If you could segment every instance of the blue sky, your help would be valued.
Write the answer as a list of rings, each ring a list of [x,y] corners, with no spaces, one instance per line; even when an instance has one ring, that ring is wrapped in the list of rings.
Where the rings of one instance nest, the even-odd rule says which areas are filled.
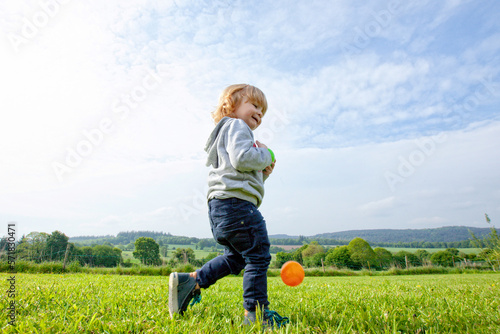
[[[264,1],[259,3],[238,1],[57,1],[6,0],[0,4],[0,110],[0,221],[17,221],[21,233],[59,230],[70,236],[115,234],[127,230],[153,230],[200,237],[210,237],[205,201],[207,169],[203,147],[213,125],[210,115],[223,88],[234,83],[250,83],[264,90],[271,108],[255,136],[275,150],[278,162],[272,177],[266,182],[266,195],[261,209],[271,234],[307,235],[353,229],[382,228],[423,228],[459,225],[486,227],[483,213],[488,213],[494,224],[500,215],[500,124],[499,120],[500,94],[500,3],[492,1],[329,1]]]

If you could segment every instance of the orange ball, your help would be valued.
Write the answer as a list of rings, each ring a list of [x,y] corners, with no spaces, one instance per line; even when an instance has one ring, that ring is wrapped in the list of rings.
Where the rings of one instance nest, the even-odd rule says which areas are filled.
[[[287,261],[282,267],[280,273],[281,278],[284,283],[289,286],[295,286],[299,285],[304,280],[305,274],[303,267],[299,263],[295,261]]]

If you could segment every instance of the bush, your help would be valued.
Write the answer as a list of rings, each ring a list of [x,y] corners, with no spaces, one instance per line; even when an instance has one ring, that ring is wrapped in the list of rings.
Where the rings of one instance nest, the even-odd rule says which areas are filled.
[[[15,262],[15,270],[18,272],[27,272],[25,273],[31,272],[32,268],[37,265],[33,262],[28,261],[24,260],[20,260]],[[7,269],[10,270],[10,269],[11,268]]]
[[[66,268],[67,268],[67,271],[75,273],[82,272],[82,267],[79,261],[74,261],[70,263],[69,264]]]
[[[432,264],[433,264],[445,267],[449,267],[453,266],[453,256],[450,252],[446,251],[439,251],[432,254],[430,259]]]
[[[121,267],[128,268],[132,267],[133,264],[130,259],[125,260],[123,263],[120,264]]]
[[[10,266],[8,262],[7,261],[4,261],[0,262],[0,272],[9,272],[10,270]]]
[[[407,251],[400,251],[393,255],[393,257],[394,263],[401,268],[406,268],[406,260],[410,266],[421,266],[422,264],[420,258],[416,255]]]
[[[308,276],[324,276],[323,270],[322,272],[320,269],[310,269],[312,270],[308,270],[307,273]]]
[[[290,253],[282,252],[278,252],[276,255],[275,267],[277,268],[281,268],[283,264],[287,262],[288,261],[292,260],[292,254]]]
[[[380,268],[385,268],[390,266],[393,260],[393,256],[391,252],[384,248],[378,247],[374,249],[374,251],[376,255],[376,259]]]
[[[351,258],[351,254],[349,249],[348,246],[343,245],[345,246],[339,246],[333,249],[329,250],[327,255],[326,257],[326,261],[327,265],[333,265],[340,268],[343,267],[351,267],[355,264],[354,263]]]
[[[326,255],[326,253],[316,253],[316,254],[304,258],[304,266],[309,267],[317,267],[322,266],[322,259],[324,262]]]
[[[307,248],[305,248],[302,252],[302,256],[304,259],[307,258],[311,257],[319,253],[325,253],[325,250],[323,246],[319,245],[320,244],[316,241],[314,241],[310,243]]]
[[[177,267],[175,271],[179,272],[183,272],[188,273],[195,271],[195,269],[192,265],[188,263],[188,264],[181,265],[180,267]]]
[[[431,255],[427,250],[422,249],[418,249],[415,253],[415,254],[421,261],[423,263],[429,259]]]
[[[38,265],[38,272],[43,273],[64,273],[63,264],[60,262],[43,262]]]
[[[371,247],[368,242],[360,238],[355,238],[349,242],[348,247],[350,253],[350,257],[353,262],[357,265],[370,268],[372,266],[376,265],[377,261],[375,253]]]
[[[166,266],[162,266],[160,269],[160,275],[165,276],[169,276],[172,272],[171,268]]]

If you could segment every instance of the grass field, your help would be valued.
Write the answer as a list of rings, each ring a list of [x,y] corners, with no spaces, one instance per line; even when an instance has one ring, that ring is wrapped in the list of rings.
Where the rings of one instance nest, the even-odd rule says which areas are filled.
[[[384,248],[392,253],[396,253],[400,251],[407,251],[411,253],[415,253],[419,249],[428,251],[430,253],[434,253],[438,251],[442,251],[448,249],[446,248],[416,248],[396,247],[381,247]],[[465,253],[465,254],[469,254],[473,253],[477,254],[481,252],[481,248],[457,248],[459,251]],[[296,249],[301,247],[298,245],[272,245],[274,246],[282,248],[288,251],[292,251]],[[335,246],[325,246],[323,247],[329,248]],[[379,246],[374,246],[371,248],[376,248]]]
[[[268,278],[271,308],[290,318],[290,324],[278,331],[284,333],[495,333],[500,332],[500,274],[489,273],[485,274],[460,274],[405,276],[319,277],[307,277],[300,286],[293,288],[285,286],[277,276]],[[260,332],[257,328],[242,327],[242,277],[227,277],[208,289],[202,291],[203,301],[189,309],[185,316],[170,319],[168,312],[168,277],[162,277],[74,274],[16,274],[16,299],[17,316],[15,329],[20,333],[235,333]],[[0,328],[3,333],[17,332],[7,323],[7,313],[3,312]],[[10,299],[2,297],[0,307],[5,310]],[[9,275],[0,273],[0,279],[5,282]]]
[[[430,253],[434,253],[438,251],[443,251],[447,249],[445,248],[407,248],[387,247],[383,247],[387,250],[393,253],[393,254],[403,250],[403,251],[407,251],[411,253],[415,253],[418,249],[422,249],[425,250]],[[481,252],[481,248],[456,248],[461,252],[462,252],[466,254],[472,254],[470,253],[478,254]]]
[[[168,252],[167,257],[162,259],[167,261],[172,258],[176,248],[189,248],[193,249],[196,259],[200,259],[205,258],[212,252],[207,248],[200,250],[196,249],[194,245],[168,245]],[[128,258],[133,263],[139,264],[141,262],[132,256],[133,251],[122,251],[122,257],[125,262]],[[403,250],[415,253],[417,249],[415,248],[404,248],[388,247],[387,250],[393,253],[393,254]],[[477,254],[482,250],[475,248],[459,248],[458,250],[467,254],[473,253]],[[274,245],[273,246],[281,247],[288,250],[292,250],[300,247],[301,246]],[[433,253],[441,250],[445,250],[445,248],[422,248],[430,252],[428,253]],[[272,261],[274,261],[277,255],[273,253],[272,255]]]
[[[168,260],[172,258],[174,253],[175,253],[175,249],[180,248],[189,248],[193,249],[195,256],[195,258],[199,260],[200,259],[205,258],[212,252],[207,249],[206,247],[204,250],[200,250],[195,248],[195,245],[169,245],[167,256],[164,260]],[[138,265],[141,261],[133,257],[133,251],[122,251],[122,257],[125,262],[128,259],[130,259],[132,263],[137,263]],[[223,251],[218,251],[221,252]]]

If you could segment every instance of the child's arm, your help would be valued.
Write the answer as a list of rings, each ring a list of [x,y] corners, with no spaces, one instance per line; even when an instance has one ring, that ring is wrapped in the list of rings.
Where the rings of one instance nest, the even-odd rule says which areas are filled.
[[[274,160],[271,165],[268,166],[262,171],[265,176],[264,178],[267,179],[273,171],[273,170],[275,166],[276,160]],[[264,144],[257,140],[256,143],[257,147],[262,148],[268,149],[268,147]],[[272,153],[272,158],[274,158]]]
[[[272,157],[270,152],[267,148],[261,147],[254,147],[254,141],[253,134],[248,126],[242,120],[236,120],[230,124],[227,132],[226,143],[226,149],[228,153],[231,165],[236,169],[242,172],[247,172],[256,170],[261,171],[272,164]]]

